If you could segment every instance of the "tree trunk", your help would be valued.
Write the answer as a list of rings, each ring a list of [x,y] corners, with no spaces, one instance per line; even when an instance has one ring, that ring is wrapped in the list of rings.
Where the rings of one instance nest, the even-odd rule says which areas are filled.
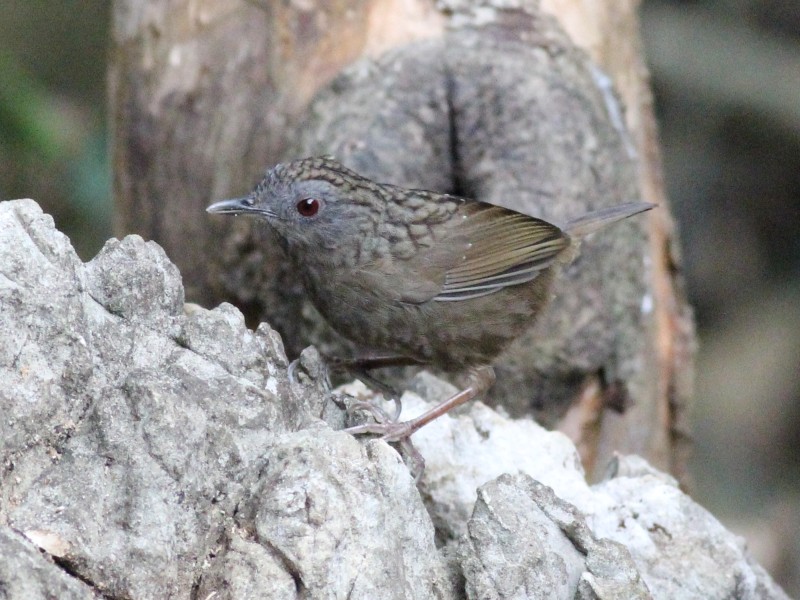
[[[685,466],[686,410],[690,395],[694,342],[691,316],[682,292],[671,221],[664,194],[652,102],[639,39],[636,1],[519,0],[516,8],[495,8],[509,3],[490,0],[356,0],[226,3],[205,0],[116,0],[114,7],[114,42],[110,82],[118,234],[139,233],[160,243],[182,271],[188,299],[208,305],[227,299],[241,308],[252,322],[267,320],[281,332],[291,355],[311,341],[327,348],[341,345],[303,299],[302,291],[269,233],[244,220],[207,219],[203,209],[213,200],[247,193],[266,167],[287,158],[328,153],[365,175],[382,181],[467,195],[559,222],[590,209],[640,198],[661,205],[645,219],[620,225],[584,243],[581,255],[558,282],[555,300],[540,321],[498,361],[498,382],[487,401],[504,404],[514,415],[529,414],[568,433],[577,443],[590,473],[604,466],[614,451],[638,453],[681,477]]]

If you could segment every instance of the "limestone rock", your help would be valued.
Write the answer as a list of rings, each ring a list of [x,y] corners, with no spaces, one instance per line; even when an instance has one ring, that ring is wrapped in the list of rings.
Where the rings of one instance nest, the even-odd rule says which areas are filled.
[[[356,383],[329,394],[318,353],[305,351],[291,381],[281,339],[266,323],[252,332],[237,309],[224,304],[212,310],[184,304],[180,274],[157,245],[135,236],[111,241],[86,265],[32,200],[0,202],[0,513],[0,596],[11,598],[379,598],[383,599],[532,598],[787,598],[749,555],[742,542],[676,487],[675,481],[635,457],[618,457],[604,482],[589,486],[571,441],[528,420],[513,420],[477,402],[418,431],[413,442],[428,464],[418,486],[397,451],[382,441],[340,432],[350,395],[369,400],[373,393]],[[423,372],[403,398],[406,418],[453,391],[449,385]]]

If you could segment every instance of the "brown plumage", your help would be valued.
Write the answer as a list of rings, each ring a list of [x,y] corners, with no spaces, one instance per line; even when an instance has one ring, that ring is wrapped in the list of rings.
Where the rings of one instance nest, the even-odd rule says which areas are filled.
[[[275,166],[248,197],[215,203],[206,210],[213,213],[251,215],[262,218],[278,233],[315,306],[336,330],[362,347],[364,355],[344,362],[366,368],[387,364],[428,364],[449,371],[473,370],[472,385],[457,399],[422,422],[390,423],[358,429],[384,432],[389,439],[402,439],[449,408],[485,390],[494,380],[491,362],[531,324],[548,299],[554,263],[569,258],[574,239],[604,225],[652,208],[650,203],[629,203],[591,213],[560,228],[540,219],[486,203],[443,194],[371,182],[329,158],[309,158]]]

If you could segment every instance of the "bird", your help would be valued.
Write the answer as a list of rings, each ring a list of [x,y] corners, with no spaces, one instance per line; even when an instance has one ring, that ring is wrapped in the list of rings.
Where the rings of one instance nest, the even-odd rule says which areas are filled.
[[[357,357],[326,357],[333,366],[364,374],[377,367],[410,365],[430,366],[446,372],[467,372],[466,387],[416,418],[400,422],[397,415],[347,429],[353,434],[376,433],[391,443],[406,440],[423,426],[452,409],[486,392],[495,383],[494,361],[510,343],[530,327],[549,300],[557,265],[572,261],[581,238],[606,225],[654,208],[650,202],[630,202],[594,211],[559,226],[533,216],[474,199],[372,181],[345,167],[331,156],[305,158],[273,166],[248,196],[215,202],[205,209],[211,214],[252,216],[272,228],[313,304],[335,331],[357,344]]]

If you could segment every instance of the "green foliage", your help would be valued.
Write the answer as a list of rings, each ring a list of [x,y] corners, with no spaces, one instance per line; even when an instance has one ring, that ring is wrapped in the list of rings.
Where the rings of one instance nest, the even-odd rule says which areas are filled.
[[[111,185],[105,112],[105,77],[109,3],[104,1],[64,2],[33,1],[0,3],[0,162],[0,199],[32,197],[55,218],[57,226],[68,234],[83,258],[90,258],[111,234]]]

